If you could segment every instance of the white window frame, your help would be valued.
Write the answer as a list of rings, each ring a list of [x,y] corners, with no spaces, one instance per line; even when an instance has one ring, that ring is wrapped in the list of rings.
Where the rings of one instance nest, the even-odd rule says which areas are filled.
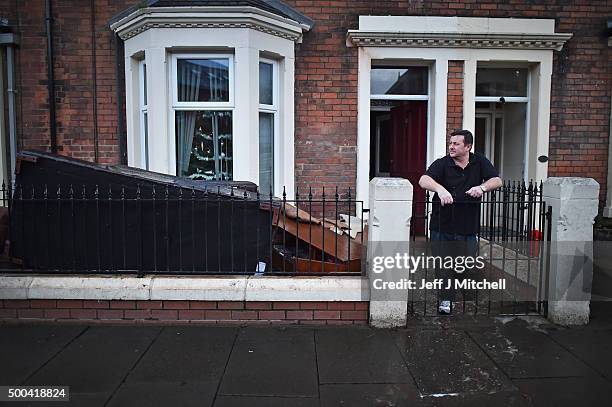
[[[143,58],[138,64],[139,92],[139,111],[140,133],[140,143],[141,167],[146,170],[149,170],[148,137],[148,93],[146,87],[148,83],[146,76],[146,62]],[[147,116],[147,120],[145,122],[145,115]],[[147,96],[145,101],[145,95]]]
[[[173,53],[170,74],[171,81],[172,107],[176,110],[223,110],[229,108],[234,109],[234,83],[235,79],[234,72],[234,58],[233,54],[213,53],[201,52],[203,53]],[[228,89],[228,102],[178,102],[178,88],[177,65],[179,59],[228,59],[228,78],[229,82]]]
[[[423,67],[427,68],[428,79],[427,86],[427,94],[423,95],[413,94],[370,94],[370,100],[388,100],[411,101],[429,101],[430,85],[431,80],[429,64],[416,61],[406,60],[391,60],[387,61],[383,60],[375,60],[377,61],[372,61],[371,70],[376,69],[383,69],[387,67],[392,66],[399,68],[408,68]]]
[[[171,63],[169,73],[171,103],[169,103],[169,121],[172,137],[170,137],[170,146],[172,150],[173,164],[170,168],[174,175],[178,175],[176,172],[177,163],[176,158],[177,151],[176,138],[176,112],[183,111],[232,111],[232,142],[235,142],[235,124],[234,85],[235,78],[234,71],[234,55],[229,53],[219,53],[201,52],[199,53],[175,53],[171,54]],[[178,102],[178,69],[177,65],[179,59],[221,59],[224,58],[228,59],[228,102]],[[232,157],[232,174],[235,174],[235,162],[233,154]]]
[[[273,180],[273,191],[277,190],[279,186],[280,172],[280,168],[279,127],[280,123],[279,116],[279,100],[280,96],[279,85],[279,63],[278,61],[266,58],[260,58],[258,64],[258,73],[259,71],[259,63],[264,63],[272,65],[272,69],[273,73],[272,78],[272,105],[262,104],[259,99],[259,86],[258,89],[258,105],[259,113],[269,113],[273,114]],[[264,194],[269,193],[269,191],[259,191]]]

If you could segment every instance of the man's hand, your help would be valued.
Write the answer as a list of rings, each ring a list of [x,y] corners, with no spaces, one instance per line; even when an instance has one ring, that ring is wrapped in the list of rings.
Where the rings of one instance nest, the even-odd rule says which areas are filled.
[[[466,194],[473,198],[481,198],[483,194],[483,192],[480,186],[477,186],[473,187],[467,191],[466,190]]]
[[[453,198],[451,194],[444,188],[442,187],[437,193],[439,197],[442,206],[447,205],[449,205],[453,203]]]

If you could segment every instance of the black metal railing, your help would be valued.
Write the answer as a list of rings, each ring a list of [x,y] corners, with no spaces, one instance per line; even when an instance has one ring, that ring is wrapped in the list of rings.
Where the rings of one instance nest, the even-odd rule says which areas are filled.
[[[500,189],[484,194],[482,198],[457,201],[445,209],[440,207],[439,200],[434,200],[429,192],[425,192],[424,197],[413,202],[412,242],[411,249],[413,253],[431,250],[431,230],[454,233],[453,231],[444,229],[450,223],[460,222],[466,211],[462,211],[459,207],[476,209],[468,212],[477,214],[477,227],[476,232],[478,254],[486,259],[486,267],[476,278],[491,280],[502,278],[508,282],[508,288],[497,292],[490,290],[486,292],[478,291],[470,293],[462,292],[459,308],[454,312],[465,313],[481,313],[524,314],[535,312],[545,314],[547,307],[548,267],[548,243],[551,239],[551,207],[543,200],[542,183],[507,181]],[[436,291],[429,296],[425,293],[419,297],[411,293],[410,308],[411,312],[422,315],[435,315],[439,297]],[[435,279],[437,274],[435,269],[421,271],[427,279]],[[435,216],[442,210],[446,210],[446,218],[442,221],[443,216]],[[431,225],[432,218],[439,223]]]
[[[232,187],[190,188],[168,185],[164,187],[115,185],[95,186],[56,185],[52,190],[46,185],[18,185],[13,189],[3,185],[1,192],[3,205],[8,211],[8,250],[4,255],[3,270],[26,271],[45,273],[131,273],[142,275],[152,273],[187,274],[310,274],[361,273],[361,257],[365,237],[362,202],[353,199],[350,189],[340,194],[337,188],[330,193],[314,196],[311,189],[305,194],[296,191],[295,199],[288,200],[285,192],[278,198]]]

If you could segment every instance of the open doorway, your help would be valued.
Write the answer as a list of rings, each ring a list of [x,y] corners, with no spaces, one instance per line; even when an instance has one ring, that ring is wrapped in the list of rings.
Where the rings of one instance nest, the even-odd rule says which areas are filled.
[[[529,77],[527,68],[496,68],[486,66],[477,69],[475,124],[474,135],[475,140],[474,151],[485,155],[499,171],[501,177],[506,180],[522,181],[526,179],[527,136],[528,122],[528,97]]]
[[[423,235],[425,231],[425,211],[423,202],[425,198],[424,191],[418,187],[419,179],[426,169],[427,111],[427,101],[394,101],[383,106],[379,103],[372,102],[370,142],[371,149],[370,170],[370,179],[376,177],[401,177],[409,180],[414,188],[415,219],[412,223],[415,234]]]
[[[475,140],[474,151],[485,155],[493,164],[503,178],[509,180],[521,181],[525,179],[526,131],[526,114],[527,108],[526,103],[481,103],[476,104],[475,130],[474,134]]]
[[[425,193],[418,186],[418,181],[426,168],[428,99],[429,89],[429,66],[413,65],[408,61],[384,61],[372,61],[370,88],[371,99],[370,116],[370,160],[369,177],[401,177],[409,180],[414,187],[414,216],[411,229],[417,234],[422,235],[425,230]]]

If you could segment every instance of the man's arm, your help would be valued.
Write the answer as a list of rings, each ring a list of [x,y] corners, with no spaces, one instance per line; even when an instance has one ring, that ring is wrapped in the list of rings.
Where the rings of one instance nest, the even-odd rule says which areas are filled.
[[[427,175],[422,175],[419,181],[419,186],[424,189],[438,194],[442,206],[453,203],[453,199],[451,194],[441,185],[437,182],[431,177]]]
[[[478,186],[472,188],[465,193],[474,198],[480,198],[483,194],[485,192],[489,192],[499,188],[503,185],[503,180],[499,177],[492,177],[485,182]],[[483,190],[484,187],[484,191]]]
[[[503,180],[499,177],[493,177],[488,180],[482,184],[485,188],[487,192],[492,191],[499,188],[503,185]]]

